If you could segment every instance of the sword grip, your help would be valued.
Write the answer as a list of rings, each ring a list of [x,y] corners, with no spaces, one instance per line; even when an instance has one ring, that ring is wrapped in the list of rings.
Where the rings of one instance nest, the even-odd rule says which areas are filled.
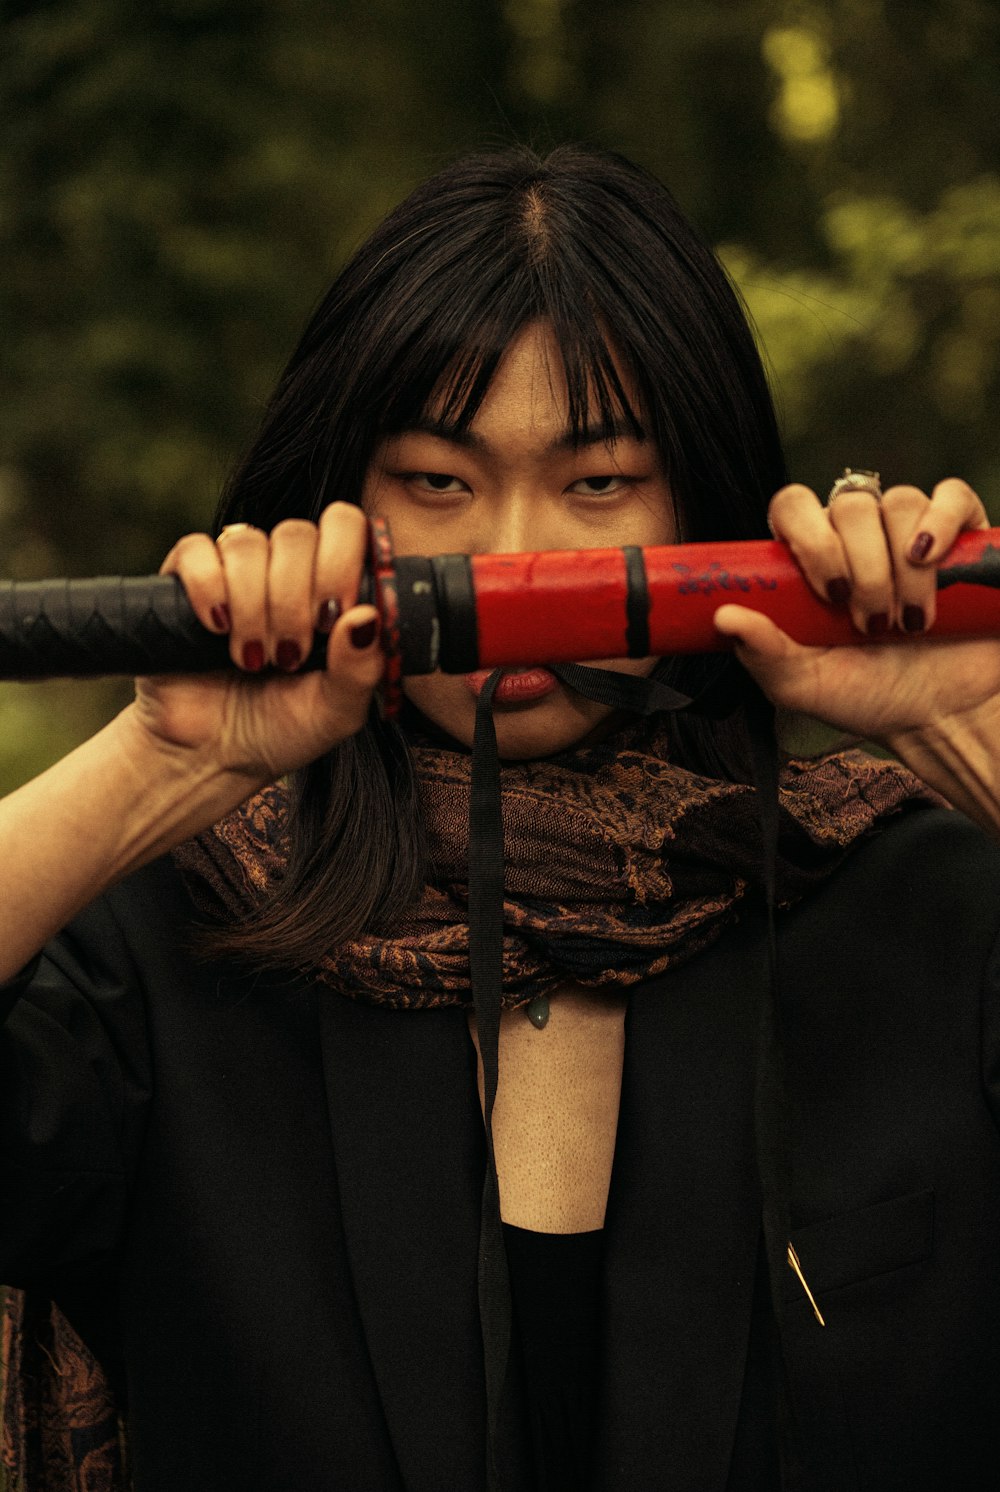
[[[91,579],[0,583],[0,679],[26,680],[42,678],[212,672],[231,668],[228,636],[211,633],[200,624],[176,575],[131,578],[103,577]],[[319,634],[304,668],[324,667],[327,638]]]

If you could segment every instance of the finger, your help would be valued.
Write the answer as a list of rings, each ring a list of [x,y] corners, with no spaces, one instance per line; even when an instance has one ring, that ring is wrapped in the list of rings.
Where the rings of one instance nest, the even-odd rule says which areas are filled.
[[[769,523],[774,536],[786,542],[814,592],[823,600],[839,605],[845,604],[851,592],[850,570],[841,539],[831,524],[829,516],[815,492],[800,484],[789,484],[776,494],[769,507]]]
[[[287,519],[277,525],[270,534],[267,583],[268,589],[269,649],[279,668],[286,672],[294,672],[311,649],[315,623],[314,606],[314,570],[318,536],[317,526],[303,519]]]
[[[729,638],[763,662],[781,663],[791,658],[801,649],[769,616],[750,608],[727,602],[714,613],[714,625],[719,633]]]
[[[349,608],[333,627],[327,647],[327,673],[323,675],[324,689],[331,704],[353,733],[365,724],[373,693],[383,675],[385,660],[379,641],[378,614],[373,606],[366,604]]]
[[[171,549],[160,568],[159,574],[176,574],[181,579],[185,592],[200,623],[209,630],[222,634],[230,630],[231,623],[225,574],[214,542],[208,534],[196,533],[183,536]]]
[[[795,709],[801,708],[801,700],[807,698],[808,682],[817,650],[804,647],[794,642],[768,616],[748,608],[728,603],[716,612],[714,618],[716,629],[734,642],[734,649],[740,662],[754,677],[775,704]]]
[[[215,543],[224,570],[231,618],[230,654],[237,666],[249,672],[260,672],[269,658],[269,628],[267,606],[267,577],[269,550],[268,537],[262,530],[240,523],[223,531]]]
[[[320,516],[314,578],[314,602],[319,629],[329,631],[334,620],[356,604],[368,543],[368,520],[360,508],[354,504],[338,501],[328,506]]]
[[[850,608],[852,620],[859,631],[875,637],[884,635],[895,621],[895,582],[889,543],[883,527],[878,500],[868,490],[843,490],[827,508],[830,521],[842,541],[851,580]]]
[[[906,555],[911,564],[933,565],[941,560],[948,551],[959,532],[969,529],[984,529],[991,525],[980,497],[963,479],[949,477],[936,485],[931,496],[931,505],[926,509],[910,539]]]
[[[936,577],[933,568],[920,568],[909,561],[907,554],[915,534],[924,531],[932,503],[925,493],[913,486],[897,485],[888,489],[883,496],[881,508],[882,522],[889,544],[895,581],[896,598],[895,619],[903,631],[913,634],[921,633],[933,624],[936,610]]]

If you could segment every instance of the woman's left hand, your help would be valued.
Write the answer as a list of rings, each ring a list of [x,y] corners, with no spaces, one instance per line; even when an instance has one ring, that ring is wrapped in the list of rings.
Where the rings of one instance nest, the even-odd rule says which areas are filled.
[[[730,604],[716,612],[717,629],[736,640],[736,654],[776,704],[820,718],[852,735],[892,744],[899,734],[940,729],[948,719],[982,709],[1000,714],[1000,639],[935,639],[936,567],[961,531],[990,526],[981,499],[963,480],[947,479],[929,495],[912,486],[892,486],[880,500],[865,490],[843,492],[827,507],[812,490],[800,485],[785,486],[772,500],[769,517],[775,535],[787,543],[812,588],[822,600],[847,607],[859,636],[858,646],[810,647],[795,643],[764,615]]]

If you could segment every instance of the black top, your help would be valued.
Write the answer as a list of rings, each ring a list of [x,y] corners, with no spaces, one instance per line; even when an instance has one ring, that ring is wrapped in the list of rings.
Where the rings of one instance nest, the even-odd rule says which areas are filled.
[[[519,1347],[537,1492],[585,1492],[589,1482],[598,1394],[600,1277],[603,1230],[570,1234],[552,1234],[530,1231],[505,1223],[504,1228],[513,1298],[515,1339]]]

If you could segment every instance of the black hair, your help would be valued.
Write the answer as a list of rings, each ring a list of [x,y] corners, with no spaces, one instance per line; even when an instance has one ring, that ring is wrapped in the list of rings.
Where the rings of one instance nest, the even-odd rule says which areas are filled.
[[[345,266],[314,313],[270,401],[259,434],[222,494],[216,525],[244,521],[268,530],[287,516],[315,519],[333,499],[357,501],[378,439],[411,425],[430,410],[460,430],[472,421],[505,351],[528,322],[550,323],[564,363],[571,429],[582,432],[594,404],[602,420],[622,419],[657,444],[672,495],[680,539],[689,541],[764,537],[768,499],[787,477],[767,382],[742,303],[719,263],[656,178],[619,156],[564,145],[543,157],[523,147],[465,157],[422,184],[385,219]],[[373,712],[366,728],[293,777],[287,874],[272,900],[238,933],[245,950],[259,960],[301,966],[347,937],[384,926],[400,914],[423,882],[419,810],[405,737]],[[678,717],[674,747],[683,764],[712,775],[747,780],[746,734],[737,715],[724,723]],[[694,694],[719,671],[714,658],[670,659],[657,670],[678,688]],[[638,409],[629,402],[617,368],[638,393]]]

